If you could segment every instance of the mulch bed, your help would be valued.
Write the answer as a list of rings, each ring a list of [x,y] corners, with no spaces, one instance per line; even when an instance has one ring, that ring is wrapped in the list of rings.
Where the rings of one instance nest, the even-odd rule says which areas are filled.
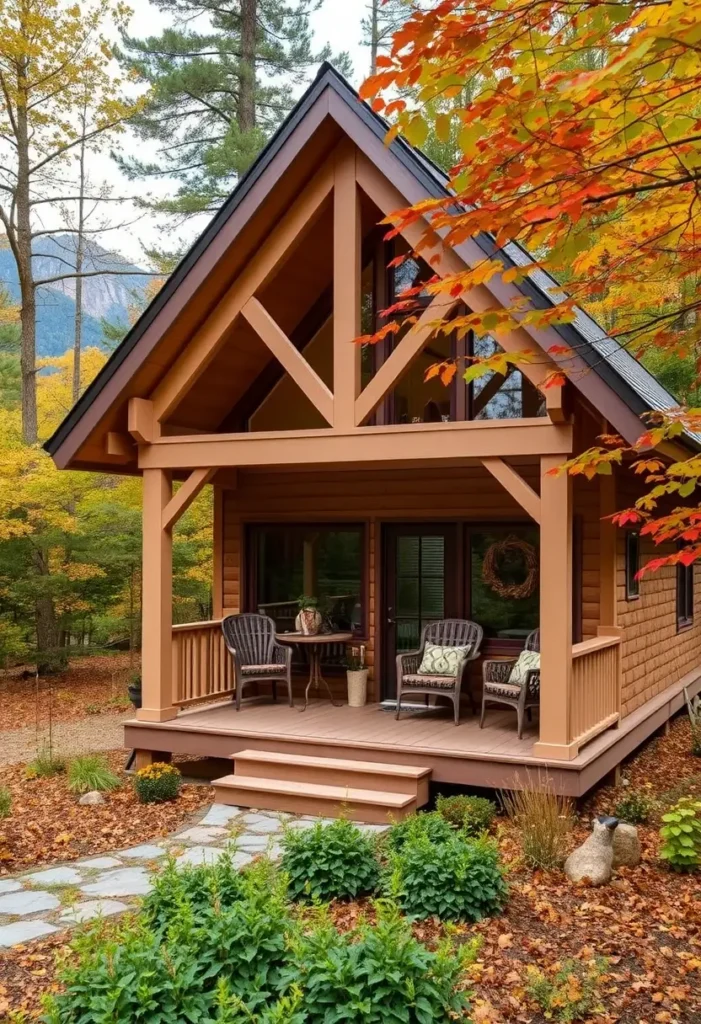
[[[93,656],[73,660],[67,672],[35,680],[30,673],[19,668],[0,674],[0,731],[18,729],[35,725],[46,726],[50,714],[52,721],[65,721],[84,718],[89,714],[98,714],[130,708],[127,689],[132,672],[128,654]],[[138,671],[138,662],[134,667]]]

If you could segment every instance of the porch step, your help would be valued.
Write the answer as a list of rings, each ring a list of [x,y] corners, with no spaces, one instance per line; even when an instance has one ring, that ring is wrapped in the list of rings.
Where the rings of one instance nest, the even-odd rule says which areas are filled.
[[[238,806],[328,817],[348,816],[353,819],[371,823],[384,823],[388,821],[402,819],[417,810],[417,797],[405,793],[387,792],[343,786],[303,782],[279,778],[262,778],[235,774],[226,776],[213,782],[216,802]]]
[[[417,808],[428,803],[431,769],[417,766],[306,755],[296,755],[277,751],[259,750],[245,750],[234,755],[234,775],[243,775],[253,778],[281,779],[303,783],[349,787],[355,789],[411,795],[415,799]]]

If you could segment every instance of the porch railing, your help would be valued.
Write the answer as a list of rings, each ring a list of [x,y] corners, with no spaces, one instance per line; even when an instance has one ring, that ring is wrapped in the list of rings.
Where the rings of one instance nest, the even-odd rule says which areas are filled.
[[[573,645],[572,652],[573,659],[572,668],[570,714],[570,740],[582,745],[620,720],[620,638],[616,636],[600,636]]]
[[[233,693],[234,689],[233,663],[224,643],[220,619],[216,620],[174,625],[172,629],[172,666],[174,705],[183,707]]]

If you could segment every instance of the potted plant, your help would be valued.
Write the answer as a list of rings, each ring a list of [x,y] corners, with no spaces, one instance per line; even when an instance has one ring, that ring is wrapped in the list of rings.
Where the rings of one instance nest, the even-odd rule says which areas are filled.
[[[316,597],[304,595],[300,595],[298,599],[297,598],[299,610],[295,620],[296,630],[306,636],[316,635],[320,630],[323,621],[322,616],[318,608],[318,601]]]
[[[129,698],[136,710],[140,709],[142,705],[142,684],[141,675],[136,673],[131,677],[128,689]]]
[[[365,705],[367,700],[367,690],[368,670],[365,663],[366,647],[363,645],[348,648],[346,653],[345,664],[347,671],[348,705],[352,707],[361,707]]]

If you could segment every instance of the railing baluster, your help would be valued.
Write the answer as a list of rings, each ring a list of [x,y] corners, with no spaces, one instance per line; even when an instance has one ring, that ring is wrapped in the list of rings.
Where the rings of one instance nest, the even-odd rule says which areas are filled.
[[[233,693],[233,673],[230,656],[225,646],[221,629],[221,619],[201,622],[173,625],[172,630],[173,660],[172,680],[173,684],[173,701],[176,706],[184,706]]]
[[[570,719],[570,737],[573,742],[578,740],[583,744],[600,732],[614,724],[619,716],[619,657],[620,639],[616,637],[598,637],[573,646],[572,684]]]

